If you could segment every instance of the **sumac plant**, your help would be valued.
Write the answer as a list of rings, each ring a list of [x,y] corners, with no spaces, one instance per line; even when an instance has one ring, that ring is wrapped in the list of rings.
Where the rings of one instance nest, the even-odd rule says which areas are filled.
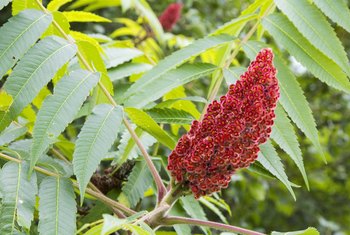
[[[295,128],[299,129],[310,141],[317,155],[324,156],[311,110],[293,71],[287,66],[289,57],[293,57],[313,75],[330,86],[348,93],[350,69],[347,56],[331,25],[330,20],[350,32],[349,20],[350,12],[343,1],[305,0],[256,0],[236,17],[202,39],[195,39],[172,33],[186,6],[179,3],[171,4],[158,18],[146,0],[115,1],[87,0],[0,0],[0,10],[12,9],[12,16],[0,28],[0,159],[0,234],[41,234],[45,235],[96,234],[171,234],[212,233],[220,230],[240,234],[262,234],[271,232],[260,228],[243,228],[227,223],[222,212],[229,207],[221,197],[220,191],[234,186],[230,177],[245,171],[255,172],[257,177],[268,176],[280,181],[294,198],[293,185],[288,178],[276,148],[283,150],[299,168],[307,189],[309,185]],[[73,22],[107,25],[111,32],[104,34],[100,31],[75,31]],[[120,8],[118,17],[109,19],[99,15],[94,10]],[[224,223],[207,220],[203,207],[217,214]],[[310,228],[293,234],[317,234],[316,229]],[[205,93],[192,90],[199,84],[206,84]]]

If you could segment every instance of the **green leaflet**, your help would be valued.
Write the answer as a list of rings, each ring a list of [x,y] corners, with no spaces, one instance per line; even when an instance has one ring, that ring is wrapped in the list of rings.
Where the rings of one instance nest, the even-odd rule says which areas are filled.
[[[67,125],[72,122],[90,91],[97,83],[100,77],[100,73],[93,73],[83,70],[78,70],[72,72],[60,80],[55,87],[53,95],[46,98],[41,108],[38,113],[33,132],[33,144],[31,150],[31,170],[35,165],[35,164],[38,159],[56,139],[61,132],[63,132]]]
[[[160,77],[169,71],[184,63],[184,62],[192,57],[196,56],[209,49],[222,44],[230,42],[235,38],[227,35],[219,35],[217,36],[212,36],[197,40],[188,46],[172,54],[161,61],[152,69],[146,73],[129,88],[123,96],[123,100],[125,101],[129,99],[133,96],[139,94],[137,93],[141,91],[149,84],[155,84],[161,79]]]
[[[331,20],[335,22],[342,27],[347,31],[350,32],[350,23],[348,19],[350,18],[350,11],[345,0],[339,0],[335,1],[331,0],[313,0],[314,4],[316,4],[321,10],[324,14],[328,16]]]
[[[297,231],[291,232],[276,232],[274,231],[270,234],[273,235],[320,235],[320,234],[317,230],[317,229],[313,227],[310,227],[304,230]]]
[[[288,177],[285,172],[283,164],[281,162],[280,158],[272,145],[270,141],[269,141],[264,144],[260,146],[261,151],[257,160],[270,172],[285,185],[295,200],[296,200],[296,198],[290,182],[288,179]]]
[[[134,207],[138,203],[141,198],[143,198],[144,193],[151,185],[153,181],[153,178],[151,173],[148,168],[146,161],[142,160],[137,162],[128,178],[128,180],[124,186],[123,185],[122,191],[127,197],[131,207]],[[160,170],[159,164],[157,164],[158,168],[157,170]]]
[[[16,223],[29,229],[33,218],[35,200],[35,196],[37,193],[37,183],[36,174],[33,174],[30,179],[27,178],[28,164],[24,162],[19,164],[14,162],[9,162],[5,164],[0,172],[0,188],[2,196],[2,204],[0,218],[0,234],[16,234]]]
[[[294,123],[300,128],[311,141],[322,155],[323,153],[321,146],[319,142],[318,133],[315,121],[308,103],[303,93],[303,91],[298,83],[296,78],[282,59],[277,53],[275,53],[274,64],[278,70],[277,77],[279,81],[280,93],[281,93],[279,102],[281,103],[283,107],[291,118]],[[260,42],[253,41],[249,41],[244,47],[245,52],[247,53],[250,58],[254,58],[260,49],[268,46]]]
[[[51,0],[47,6],[47,9],[50,11],[55,11],[59,10],[60,7],[67,3],[71,2],[73,0],[52,0],[52,2]]]
[[[269,32],[273,36],[276,41],[282,45],[300,62],[309,69],[310,72],[312,73],[322,81],[335,88],[350,93],[350,83],[348,79],[337,64],[330,59],[313,46],[307,39],[302,36],[294,26],[284,15],[277,13],[270,15],[263,20],[263,25]]]
[[[350,71],[349,62],[343,46],[334,31],[334,30],[321,12],[312,4],[307,0],[296,0],[292,1],[284,0],[274,0],[277,6],[289,19],[294,25],[309,41],[309,42],[339,65],[350,77]],[[346,6],[345,9],[349,9]]]
[[[70,180],[66,178],[48,176],[41,182],[39,192],[39,223],[38,228],[39,234],[46,235],[71,234],[75,234],[76,226],[76,215],[77,209],[76,205],[75,196],[72,184]]]
[[[144,53],[141,51],[135,48],[121,48],[107,47],[109,48],[105,48],[106,58],[106,67],[107,69],[116,67],[117,66],[132,59],[143,55]]]
[[[12,15],[16,15],[22,11],[28,9],[36,9],[40,10],[40,8],[36,2],[36,0],[12,0]],[[41,2],[42,2],[42,0],[38,0]]]
[[[126,77],[130,76],[134,74],[139,74],[147,71],[151,69],[153,66],[149,64],[145,63],[135,63],[129,62],[131,63],[126,63],[119,66],[115,68],[108,71],[108,74],[111,79],[112,82],[119,80]]]
[[[275,110],[276,116],[275,122],[272,128],[271,138],[288,154],[295,163],[299,169],[302,175],[306,185],[309,190],[309,185],[306,173],[304,166],[301,150],[298,142],[296,134],[285,112],[279,104]]]
[[[125,108],[125,111],[128,115],[132,122],[136,124],[137,126],[146,131],[158,140],[158,141],[171,149],[175,147],[176,143],[173,138],[158,125],[147,113],[141,110],[134,108]]]
[[[191,124],[194,119],[195,121],[195,118],[189,113],[183,110],[174,109],[168,108],[153,108],[151,109],[146,111],[157,123],[176,124]]]
[[[13,123],[14,124],[12,124],[2,132],[0,134],[0,146],[9,144],[9,143],[13,141],[19,137],[23,135],[27,132],[27,128],[25,126],[21,126]]]
[[[77,178],[81,195],[81,202],[83,200],[86,187],[93,173],[102,159],[103,159],[116,139],[123,117],[123,111],[120,106],[116,107],[106,104],[102,104],[95,107],[92,114],[87,119],[78,136],[75,149],[73,156],[73,164],[74,172]]]
[[[209,74],[215,71],[217,67],[211,64],[206,64],[198,63],[196,64],[185,64],[177,68],[166,73],[158,78],[158,79],[143,85],[138,92],[125,101],[125,106],[135,107],[140,108],[145,106],[151,102],[156,100],[160,98],[167,93],[179,86]],[[140,78],[135,84],[140,80]]]
[[[4,88],[13,98],[13,102],[10,107],[9,110],[0,121],[0,131],[9,124],[11,120],[16,118],[21,112],[35,97],[44,86],[53,78],[57,71],[75,55],[76,51],[76,46],[67,42],[66,40],[55,36],[51,36],[42,40],[29,50],[27,54],[20,61],[6,81]]]
[[[15,16],[9,19],[9,21],[3,25],[0,29],[0,78],[11,68],[16,64],[16,63],[36,41],[44,32],[50,24],[52,20],[52,16],[36,10],[30,9],[32,10],[26,10]]]

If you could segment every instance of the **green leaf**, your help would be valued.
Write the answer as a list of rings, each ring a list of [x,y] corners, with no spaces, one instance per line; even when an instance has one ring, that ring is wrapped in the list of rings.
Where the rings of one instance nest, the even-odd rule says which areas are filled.
[[[12,15],[16,15],[22,11],[27,9],[31,9],[32,8],[40,10],[40,8],[38,4],[37,5],[36,0],[12,0]],[[37,0],[41,3],[43,1],[41,0]]]
[[[135,48],[115,48],[111,47],[109,48],[105,48],[106,58],[107,56],[106,67],[107,69],[115,67],[134,58],[138,57],[144,54],[143,52]]]
[[[77,114],[84,101],[89,94],[90,90],[96,85],[99,79],[100,75],[99,73],[93,73],[83,70],[78,70],[72,72],[60,80],[55,87],[54,94],[46,99],[38,113],[36,122],[35,123],[33,131],[33,143],[31,151],[31,169],[33,169],[38,158],[46,151],[50,144],[54,142],[58,136],[74,118]]]
[[[158,140],[158,141],[171,149],[175,147],[176,143],[173,138],[169,136],[169,134],[162,129],[147,113],[141,110],[134,108],[125,108],[125,112],[126,112],[133,123],[134,123],[142,129],[146,131]]]
[[[144,196],[144,192],[150,187],[153,181],[153,178],[151,172],[150,172],[146,163],[144,160],[142,160],[137,162],[128,178],[128,180],[124,186],[123,185],[122,191],[127,197],[131,207],[134,207],[140,200]],[[159,164],[157,164],[158,171],[160,169]]]
[[[16,63],[37,40],[44,32],[50,24],[52,20],[52,16],[36,10],[30,9],[32,10],[26,10],[15,16],[9,19],[9,21],[3,25],[0,29],[0,78],[11,68],[16,64]]]
[[[0,126],[8,126],[5,124],[9,124],[9,120],[15,119],[28,104],[32,101],[42,88],[45,85],[52,79],[57,71],[75,55],[76,50],[76,46],[59,37],[53,36],[44,39],[31,48],[25,56],[21,60],[14,69],[14,70],[8,78],[3,88],[13,97],[13,102],[9,110],[0,122]]]
[[[47,170],[52,171],[65,177],[69,177],[73,175],[73,169],[72,165],[67,163],[62,160],[55,158],[50,157],[46,155],[42,155],[38,160],[37,165],[41,167],[42,168],[49,169]]]
[[[128,106],[140,108],[143,107],[149,103],[158,99],[175,88],[179,86],[214,72],[217,67],[211,64],[197,63],[195,64],[185,64],[175,69],[168,72],[161,76],[156,80],[143,84],[139,91],[127,99],[124,106]],[[138,82],[141,78],[133,85],[131,87],[127,92],[133,88]]]
[[[11,2],[13,0],[0,0],[0,10],[1,10]]]
[[[52,0],[52,2],[51,0],[47,6],[47,9],[50,11],[55,11],[59,10],[59,8],[67,3],[71,2],[73,0]]]
[[[224,223],[229,224],[227,220],[223,214],[214,204],[202,197],[198,200],[214,213],[221,219]]]
[[[146,211],[142,211],[124,219],[120,219],[114,216],[108,214],[104,214],[103,217],[103,227],[101,233],[102,235],[106,235],[111,234],[121,229],[128,230],[134,232],[133,234],[143,235],[147,235],[151,234],[149,233],[145,230],[142,228],[132,224],[136,219],[144,215],[145,215]]]
[[[149,64],[145,63],[126,63],[108,71],[108,74],[111,79],[112,82],[116,81],[121,79],[132,75],[137,74],[143,73],[151,69],[153,66]]]
[[[25,126],[21,126],[13,123],[0,134],[0,146],[9,144],[9,143],[13,141],[19,137],[23,135],[27,132],[27,128]]]
[[[189,113],[185,111],[176,109],[165,108],[159,109],[161,108],[153,108],[146,111],[157,123],[176,124],[191,124],[194,119],[195,121],[195,118]]]
[[[212,33],[210,35],[228,34],[237,36],[241,30],[246,24],[246,23],[250,21],[258,18],[258,15],[256,14],[250,14],[246,15],[242,15],[236,18],[235,18],[221,26]]]
[[[309,185],[307,177],[304,166],[302,155],[296,134],[285,112],[282,107],[278,105],[275,111],[276,117],[274,124],[272,128],[271,138],[288,154],[295,163],[299,169],[302,175],[306,185],[309,190]]]
[[[93,114],[89,116],[78,136],[76,143],[76,147],[73,156],[73,164],[74,172],[78,180],[81,198],[81,202],[83,199],[86,187],[93,173],[96,169],[101,160],[102,160],[116,139],[122,121],[123,111],[120,106],[116,107],[105,104],[97,105],[93,110]]]
[[[312,4],[307,0],[294,0],[293,2],[286,0],[274,0],[277,6],[289,19],[303,35],[305,37],[309,40],[309,42],[339,65],[350,77],[350,71],[349,62],[346,54],[344,48],[341,43],[333,29],[327,20],[321,12]]]
[[[317,230],[317,229],[313,227],[310,227],[304,230],[297,231],[291,232],[272,232],[271,235],[320,235],[320,234]]]
[[[346,92],[350,93],[350,82],[337,64],[327,57],[308,42],[308,40],[302,36],[294,26],[284,15],[277,13],[270,15],[263,20],[263,25],[269,32],[273,36],[276,41],[282,45],[300,62],[309,69],[311,73],[312,73],[322,81],[333,87]]]
[[[203,220],[208,220],[203,209],[200,204],[193,196],[194,195],[187,195],[189,196],[181,197],[180,199],[184,209],[185,209],[186,213],[193,218]],[[208,229],[203,227],[201,227],[201,228],[205,234],[208,234]]]
[[[0,173],[0,189],[2,196],[2,203],[0,219],[0,234],[15,234],[16,227],[16,223],[29,229],[33,218],[34,209],[35,201],[35,196],[37,193],[37,183],[36,174],[33,174],[30,179],[27,178],[28,164],[24,163],[19,164],[14,162],[7,162],[3,167]]]
[[[209,49],[219,45],[233,41],[233,37],[226,35],[219,35],[217,36],[213,36],[200,39],[194,42],[188,46],[172,54],[161,61],[151,70],[146,73],[130,87],[124,95],[124,100],[128,99],[144,89],[142,88],[149,85],[147,84],[155,84],[159,81],[161,76],[167,72],[175,68],[186,61],[192,57],[196,56]]]
[[[272,145],[270,141],[269,141],[264,144],[260,146],[261,151],[257,160],[269,171],[281,181],[287,188],[295,200],[295,195],[284,169],[284,167],[276,151]]]
[[[78,11],[70,11],[66,12],[62,12],[65,17],[67,18],[68,22],[112,22],[109,19],[102,17],[90,12]]]
[[[134,159],[141,155],[141,153],[138,147],[137,147],[133,138],[132,139],[128,130],[125,130],[121,138],[120,143],[118,146],[118,152],[117,150],[116,156],[112,164],[116,164],[120,166],[122,164],[128,159]],[[136,128],[135,131],[136,134],[139,138],[142,144],[146,150],[156,142],[157,140],[152,136],[140,128]]]
[[[280,93],[281,93],[279,102],[281,103],[283,107],[291,118],[294,123],[298,126],[311,141],[322,155],[324,158],[322,149],[320,143],[319,144],[318,132],[316,128],[316,124],[311,110],[305,97],[303,91],[298,83],[296,78],[290,70],[283,59],[279,55],[275,53],[274,64],[278,72],[277,77],[279,81]],[[250,58],[253,59],[261,48],[267,47],[268,46],[260,42],[250,41],[244,46],[244,49]]]
[[[48,176],[41,182],[39,192],[39,223],[38,228],[39,234],[52,235],[65,234],[69,235],[71,234],[75,234],[76,226],[76,211],[77,213],[76,205],[75,196],[72,184],[70,180],[66,178]]]
[[[316,4],[319,9],[332,20],[342,27],[347,31],[350,32],[350,23],[348,19],[350,18],[350,11],[348,7],[347,2],[343,0],[334,1],[330,0],[313,0],[314,4]]]

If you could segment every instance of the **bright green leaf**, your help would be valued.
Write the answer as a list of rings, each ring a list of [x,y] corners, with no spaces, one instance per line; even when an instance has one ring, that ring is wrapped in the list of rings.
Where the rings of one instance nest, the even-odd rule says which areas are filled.
[[[90,12],[78,11],[70,11],[66,12],[62,12],[65,17],[67,18],[68,22],[111,22],[109,19],[102,17]]]
[[[141,128],[146,131],[154,137],[161,143],[172,149],[174,148],[176,144],[173,138],[169,136],[169,134],[162,129],[147,113],[141,110],[134,108],[126,108],[125,111],[128,115],[133,123],[134,123]]]
[[[52,2],[51,0],[47,6],[47,9],[50,11],[55,11],[59,10],[59,8],[67,3],[71,2],[73,0],[52,0]]]
[[[63,132],[67,125],[72,122],[90,91],[98,82],[100,75],[99,73],[93,73],[83,70],[78,70],[72,72],[68,75],[60,80],[55,87],[54,94],[46,99],[38,113],[36,122],[33,131],[33,145],[31,151],[31,168],[33,168],[38,158],[46,151],[50,144],[54,142],[60,133]]]
[[[346,92],[350,93],[350,83],[348,79],[337,64],[327,57],[313,46],[307,39],[303,37],[288,19],[284,15],[277,13],[270,15],[263,20],[263,25],[269,32],[273,36],[276,41],[282,45],[300,62],[309,69],[311,73],[312,73],[322,81],[333,87]]]
[[[73,157],[73,162],[74,172],[77,178],[81,195],[81,201],[83,201],[85,190],[90,178],[100,162],[106,154],[116,139],[122,121],[123,111],[120,106],[116,107],[105,104],[97,105],[93,110],[93,114],[89,116],[87,120],[79,133]]]
[[[22,11],[24,10],[31,9],[36,9],[40,10],[40,8],[36,1],[36,0],[12,0],[12,15],[16,15]],[[42,0],[38,0],[41,4]]]
[[[41,182],[39,192],[39,221],[38,228],[39,234],[46,235],[71,234],[75,234],[76,226],[76,211],[77,213],[76,205],[75,196],[73,188],[72,183],[69,179],[65,178],[48,176]]]
[[[17,15],[9,19],[9,21],[3,25],[0,29],[0,78],[11,68],[16,64],[16,63],[37,40],[44,32],[46,28],[50,25],[52,19],[52,15],[44,14],[43,12],[31,9],[24,11]]]
[[[272,232],[271,235],[320,235],[320,234],[317,230],[316,228],[310,227],[304,230],[297,231],[291,232]]]
[[[189,113],[185,111],[176,109],[162,108],[163,109],[157,108],[153,108],[146,111],[157,123],[174,124],[191,124],[194,119],[195,121],[195,118]]]

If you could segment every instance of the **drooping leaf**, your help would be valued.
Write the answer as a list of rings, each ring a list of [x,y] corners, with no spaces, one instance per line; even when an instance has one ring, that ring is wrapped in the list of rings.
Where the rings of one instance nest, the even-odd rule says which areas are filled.
[[[276,151],[272,145],[270,141],[269,141],[264,144],[260,146],[261,151],[257,160],[269,171],[281,181],[287,188],[295,200],[295,195],[290,182],[288,179],[288,177],[285,172],[284,167]]]
[[[194,119],[195,121],[195,118],[189,113],[185,111],[176,109],[165,108],[159,109],[161,108],[153,108],[151,109],[146,111],[157,123],[176,124],[191,124]]]
[[[27,132],[27,128],[24,126],[22,126],[14,123],[12,124],[2,132],[0,134],[0,146],[9,144],[9,143],[13,141],[19,137],[23,135]]]
[[[333,87],[346,92],[350,93],[350,83],[348,79],[337,64],[322,53],[312,45],[310,43],[295,27],[285,16],[279,13],[275,13],[263,19],[263,25],[279,44],[283,45],[297,60],[309,69],[309,71],[322,81]]]
[[[151,70],[146,73],[130,87],[124,95],[124,100],[128,99],[132,96],[136,94],[140,91],[146,86],[150,83],[156,84],[161,78],[160,77],[169,71],[175,68],[186,61],[192,57],[196,56],[205,51],[216,46],[232,41],[234,38],[230,36],[224,35],[220,35],[216,36],[213,36],[197,40],[188,46],[172,54],[164,59],[160,62]]]
[[[316,128],[316,124],[310,108],[301,88],[298,83],[296,78],[290,70],[279,54],[275,53],[274,64],[278,70],[277,77],[279,81],[280,93],[281,93],[279,102],[281,103],[283,107],[291,118],[294,123],[299,127],[312,142],[321,154],[323,153],[320,143],[319,144],[318,132]],[[258,52],[262,48],[267,47],[267,45],[257,42],[253,41],[249,41],[244,47],[245,51],[251,59],[255,57]]]
[[[71,2],[73,0],[52,0],[52,2],[51,0],[47,6],[47,9],[50,11],[57,11],[59,8],[67,3]]]
[[[110,148],[117,137],[118,131],[122,121],[123,111],[120,106],[116,107],[105,104],[97,105],[93,110],[93,114],[89,116],[78,136],[76,143],[76,146],[73,157],[73,168],[78,181],[81,195],[81,201],[83,201],[85,190],[90,178],[100,162],[107,153]]]
[[[24,11],[17,15],[9,19],[9,21],[3,25],[0,29],[0,78],[11,68],[16,64],[16,63],[36,41],[44,32],[51,22],[52,16],[44,13],[40,11],[31,9]]]
[[[322,13],[312,4],[307,0],[296,0],[292,1],[284,0],[274,0],[277,6],[289,19],[295,26],[309,41],[309,42],[339,65],[350,77],[350,72],[349,61],[345,52],[344,48],[341,43],[333,29]],[[344,8],[348,10],[348,7]]]
[[[302,175],[306,185],[308,189],[309,187],[308,181],[304,165],[302,155],[295,131],[282,107],[279,104],[275,110],[276,116],[275,122],[272,128],[271,138],[288,154],[295,163],[299,169]]]
[[[228,222],[226,218],[220,210],[214,204],[202,197],[202,198],[199,199],[199,201],[214,213],[225,223],[228,224]]]
[[[99,73],[93,73],[83,70],[78,70],[72,72],[68,75],[60,80],[55,87],[53,95],[47,98],[38,113],[33,132],[33,143],[31,151],[31,168],[33,168],[38,158],[44,153],[51,143],[55,142],[55,141],[58,136],[74,118],[78,112],[84,101],[89,94],[90,90],[96,85],[99,79],[100,75]]]
[[[124,219],[120,219],[114,216],[108,214],[104,214],[103,217],[103,227],[101,233],[102,235],[106,235],[111,234],[121,229],[127,230],[133,232],[133,234],[144,235],[152,235],[155,233],[150,233],[140,227],[137,227],[140,229],[136,229],[137,225],[132,223],[136,221],[136,220],[144,215],[145,215],[146,211],[141,211],[131,216]]]
[[[152,175],[147,166],[146,161],[142,160],[137,162],[128,178],[128,180],[124,186],[123,185],[122,191],[127,197],[131,207],[137,206],[136,205],[143,196],[145,191],[151,186],[153,179]],[[156,165],[159,171],[160,165],[156,163]]]
[[[15,119],[26,106],[32,101],[42,88],[46,84],[53,78],[55,74],[65,63],[72,58],[76,51],[76,46],[67,42],[66,40],[55,36],[51,36],[44,39],[31,48],[28,52],[18,64],[8,78],[3,88],[13,97],[13,102],[9,110],[0,122],[0,126],[8,126],[1,123],[9,124],[10,119]]]
[[[186,64],[168,72],[161,76],[156,80],[152,82],[148,82],[141,87],[139,91],[126,100],[125,105],[128,106],[141,108],[149,103],[158,99],[173,89],[179,86],[209,74],[213,72],[217,67],[211,64],[195,63],[197,64]],[[136,84],[139,80],[135,84]]]
[[[107,57],[106,66],[107,69],[115,67],[134,58],[138,57],[144,54],[143,53],[143,52],[135,48],[115,48],[111,47],[105,49],[106,57]]]
[[[344,0],[333,1],[331,0],[313,0],[314,4],[316,4],[324,14],[328,16],[331,20],[335,22],[342,27],[347,31],[350,32],[350,23],[348,20],[350,17],[350,11],[348,7],[347,2]]]
[[[73,188],[72,183],[69,179],[65,178],[48,176],[41,182],[39,192],[39,223],[38,228],[39,234],[46,235],[71,234],[75,234],[76,226],[76,211],[77,213],[76,205],[75,196]]]
[[[66,11],[61,13],[67,18],[68,22],[111,22],[110,20],[104,17],[96,15],[96,14],[90,12],[80,11]]]
[[[147,71],[151,69],[153,66],[149,64],[145,63],[126,63],[108,71],[109,77],[110,77],[112,82],[119,80],[126,77],[130,76],[134,74],[139,74]]]
[[[27,177],[28,164],[24,162],[19,164],[14,162],[9,162],[5,164],[0,172],[0,189],[2,196],[2,204],[0,218],[0,234],[16,234],[16,223],[29,229],[33,218],[35,200],[35,196],[37,193],[37,183],[36,174],[33,174],[29,180]]]
[[[133,123],[135,123],[137,126],[146,131],[158,140],[158,141],[171,149],[175,148],[175,142],[173,138],[169,136],[169,134],[162,129],[147,113],[141,110],[134,108],[126,108],[125,111],[128,115]]]

